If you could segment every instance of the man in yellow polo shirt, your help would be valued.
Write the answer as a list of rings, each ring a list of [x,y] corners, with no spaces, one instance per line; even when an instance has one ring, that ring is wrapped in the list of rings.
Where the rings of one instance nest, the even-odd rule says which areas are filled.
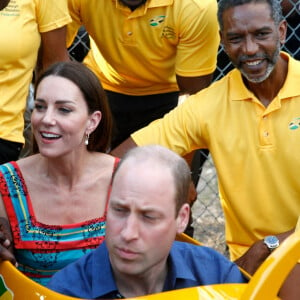
[[[111,153],[121,156],[128,149],[134,146],[156,143],[167,147],[182,155],[199,148],[209,148],[217,170],[220,196],[226,222],[226,240],[230,250],[231,259],[252,274],[266,257],[293,231],[300,213],[300,186],[299,181],[300,159],[300,62],[279,50],[285,39],[287,25],[281,14],[280,2],[276,0],[264,0],[257,2],[253,0],[220,0],[218,13],[222,42],[229,57],[236,68],[221,80],[191,97],[164,117],[135,133],[123,144]],[[300,271],[298,266],[294,269],[299,285]]]
[[[160,117],[177,105],[179,92],[192,94],[209,85],[216,66],[217,51],[219,43],[217,16],[217,0],[108,0],[104,1],[94,0],[69,0],[69,10],[74,22],[68,29],[69,43],[73,40],[79,26],[83,24],[91,38],[91,51],[84,61],[97,75],[107,93],[112,112],[116,123],[117,131],[113,138],[112,147],[116,146],[132,133]]]

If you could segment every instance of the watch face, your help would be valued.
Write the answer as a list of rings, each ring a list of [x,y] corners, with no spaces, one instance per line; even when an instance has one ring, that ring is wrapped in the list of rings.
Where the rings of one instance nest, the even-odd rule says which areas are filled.
[[[268,236],[266,237],[265,237],[264,241],[268,248],[270,249],[274,249],[278,247],[279,245],[279,241],[277,237],[275,236]]]

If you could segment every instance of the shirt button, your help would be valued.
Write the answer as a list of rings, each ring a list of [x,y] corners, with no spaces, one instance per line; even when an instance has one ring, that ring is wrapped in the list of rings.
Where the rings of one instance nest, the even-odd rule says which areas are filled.
[[[268,137],[269,135],[270,134],[266,131],[263,133],[264,137]]]
[[[129,36],[130,36],[134,33],[130,31],[126,34]]]

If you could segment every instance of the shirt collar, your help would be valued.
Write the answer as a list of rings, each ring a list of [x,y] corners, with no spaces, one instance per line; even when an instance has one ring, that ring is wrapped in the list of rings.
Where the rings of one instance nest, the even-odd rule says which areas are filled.
[[[187,268],[186,265],[184,257],[181,257],[181,255],[178,251],[175,245],[177,243],[181,243],[175,241],[171,249],[168,259],[168,274],[165,282],[164,291],[170,290],[174,290],[176,288],[176,284],[177,280],[191,280],[197,282],[197,279],[190,268]]]
[[[116,285],[111,266],[108,252],[105,241],[93,252],[92,291],[92,297],[97,298],[112,295],[116,295],[119,293]],[[169,255],[168,260],[168,274],[165,282],[164,291],[168,290],[172,290],[176,287],[176,283],[178,279],[198,281],[197,280],[194,275],[191,271],[190,268],[186,268],[185,261],[174,245],[179,242],[174,242]],[[101,272],[98,271],[101,269]],[[115,298],[116,296],[112,297]]]
[[[129,8],[120,2],[120,0],[111,0],[116,3],[116,8],[121,10],[123,11],[130,12],[130,13],[132,17],[136,17],[141,16],[146,14],[148,8],[154,8],[159,7],[168,6],[173,4],[174,0],[148,0],[143,6],[139,7],[132,12],[131,12],[130,8]]]
[[[282,52],[281,51],[281,56],[286,60],[288,61],[288,72],[287,77],[283,86],[279,92],[278,95],[281,99],[298,96],[300,95],[299,81],[300,75],[300,62],[291,57],[288,53]]]
[[[294,59],[288,54],[282,51],[280,54],[284,59],[288,61],[288,73],[284,84],[278,94],[279,99],[282,99],[297,96],[300,94],[299,84],[300,68],[295,66],[296,59]],[[249,100],[255,97],[253,93],[247,89],[243,81],[242,76],[239,70],[235,69],[229,73],[229,99],[236,100]]]
[[[147,7],[155,7],[168,6],[173,4],[174,0],[149,0],[149,6]]]
[[[105,241],[93,252],[93,265],[92,276],[93,274],[92,283],[92,297],[95,299],[110,294],[118,294],[118,289],[116,285],[111,266],[108,252]],[[101,272],[98,271],[101,270]],[[102,275],[105,274],[105,276]]]

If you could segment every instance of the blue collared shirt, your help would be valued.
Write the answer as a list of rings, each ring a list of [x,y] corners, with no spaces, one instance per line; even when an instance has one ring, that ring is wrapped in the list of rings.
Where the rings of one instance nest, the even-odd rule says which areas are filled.
[[[228,260],[225,256],[210,248],[202,246],[198,246],[182,242],[174,242],[168,258],[168,272],[163,291],[172,290],[196,286],[223,283],[242,283],[246,281],[236,265]],[[122,298],[115,283],[107,249],[105,242],[95,250],[89,253],[77,261],[69,265],[55,274],[52,278],[48,286],[51,289],[63,294],[80,298],[98,299],[102,298],[107,299],[111,299]]]

